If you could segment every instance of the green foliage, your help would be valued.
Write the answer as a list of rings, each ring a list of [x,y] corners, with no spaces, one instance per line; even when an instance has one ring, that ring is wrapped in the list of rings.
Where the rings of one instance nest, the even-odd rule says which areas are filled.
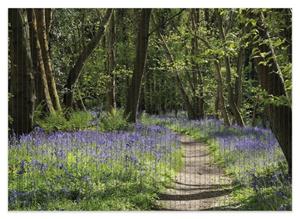
[[[116,109],[112,109],[112,111],[110,112],[105,112],[101,113],[99,123],[99,130],[102,131],[107,131],[124,130],[128,128],[129,127],[129,123],[127,122],[127,118],[124,118],[124,110]]]
[[[78,111],[76,112],[72,112],[69,119],[66,119],[65,115],[61,112],[58,112],[54,114],[50,114],[46,117],[41,119],[40,117],[39,119],[36,113],[35,123],[42,128],[47,132],[56,131],[58,130],[63,131],[69,131],[80,130],[85,129],[89,127],[92,120],[92,115],[88,112],[82,111]]]
[[[36,124],[48,132],[60,130],[67,130],[68,128],[68,122],[63,113],[55,113],[50,114],[42,119],[36,118]]]
[[[85,129],[89,127],[91,122],[93,118],[91,114],[89,112],[81,111],[78,111],[71,113],[70,117],[68,121],[68,129],[71,130],[80,130]]]

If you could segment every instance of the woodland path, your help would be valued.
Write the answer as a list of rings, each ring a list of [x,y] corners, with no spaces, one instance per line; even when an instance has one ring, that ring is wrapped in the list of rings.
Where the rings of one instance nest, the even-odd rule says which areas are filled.
[[[208,146],[204,144],[195,141],[191,138],[187,136],[181,136],[180,139],[184,152],[184,165],[180,172],[176,176],[173,185],[167,188],[159,197],[158,205],[160,206],[160,210],[212,210],[225,209],[228,204],[228,196],[231,191],[231,179],[225,175],[221,168],[212,163],[212,158],[209,153]]]

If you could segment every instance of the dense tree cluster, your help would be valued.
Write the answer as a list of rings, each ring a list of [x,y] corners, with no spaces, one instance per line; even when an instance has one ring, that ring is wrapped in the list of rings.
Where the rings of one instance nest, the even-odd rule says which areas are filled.
[[[67,119],[71,110],[86,110],[94,107],[109,111],[115,108],[123,108],[127,119],[131,122],[136,122],[138,112],[144,111],[151,114],[162,114],[186,110],[189,119],[200,119],[210,116],[222,119],[227,126],[234,124],[241,126],[254,125],[270,126],[276,136],[291,167],[291,94],[292,30],[290,9],[71,9],[9,9],[9,105],[10,129],[17,134],[30,132],[34,124],[34,112],[39,108],[45,117],[50,114],[63,113]]]

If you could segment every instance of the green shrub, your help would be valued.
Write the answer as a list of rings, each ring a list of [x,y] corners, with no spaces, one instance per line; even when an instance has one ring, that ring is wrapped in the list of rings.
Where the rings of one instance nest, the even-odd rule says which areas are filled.
[[[67,130],[68,128],[68,122],[66,118],[64,117],[63,113],[56,113],[54,114],[50,114],[46,117],[42,119],[38,118],[36,118],[36,124],[42,128],[47,132],[55,131],[60,130]]]
[[[63,131],[71,131],[84,129],[88,128],[92,119],[92,115],[90,113],[82,111],[79,111],[71,113],[69,120],[68,121],[62,112],[58,112],[54,114],[50,114],[46,117],[41,119],[42,118],[37,118],[35,119],[35,123],[42,128],[47,132],[56,131],[58,130]]]
[[[88,127],[93,118],[91,114],[87,112],[83,111],[77,111],[72,113],[68,122],[68,128],[72,130],[79,130],[84,129]]]
[[[124,111],[122,110],[113,109],[111,112],[103,112],[100,116],[99,127],[100,131],[106,131],[123,130],[127,129],[129,126],[128,121],[127,123],[127,118],[124,118]]]

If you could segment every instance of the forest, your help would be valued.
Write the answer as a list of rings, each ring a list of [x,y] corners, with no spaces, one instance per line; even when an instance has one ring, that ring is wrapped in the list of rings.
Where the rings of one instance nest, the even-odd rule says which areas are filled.
[[[8,100],[9,104],[8,187],[8,210],[277,210],[292,210],[292,9],[223,9],[219,8],[129,9],[73,9],[27,8],[23,9],[8,9]]]

